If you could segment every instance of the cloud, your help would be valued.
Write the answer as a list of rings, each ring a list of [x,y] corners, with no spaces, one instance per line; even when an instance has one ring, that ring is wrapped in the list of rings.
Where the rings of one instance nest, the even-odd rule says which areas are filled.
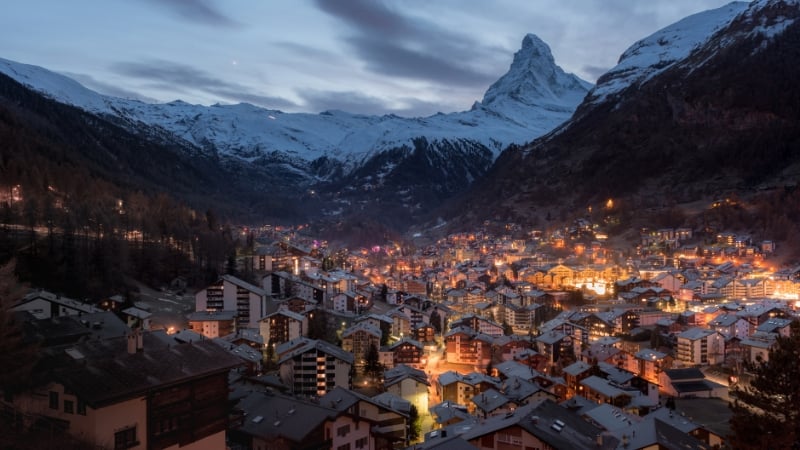
[[[316,4],[322,11],[346,24],[350,32],[342,39],[363,62],[367,69],[378,74],[440,83],[474,87],[484,87],[497,79],[497,74],[478,69],[469,62],[479,61],[484,63],[498,59],[498,49],[486,46],[466,34],[454,33],[428,20],[401,14],[388,8],[385,4],[370,0],[352,0],[343,2],[331,0],[317,0]]]
[[[303,108],[312,111],[341,110],[351,113],[370,115],[380,115],[390,113],[406,117],[417,117],[428,116],[442,109],[441,103],[428,102],[410,97],[392,100],[366,95],[360,92],[352,91],[333,91],[305,90],[300,94],[305,103]]]
[[[225,15],[216,8],[210,0],[150,0],[150,2],[164,7],[176,15],[190,21],[206,25],[225,27],[234,27],[241,26],[241,24]]]
[[[251,91],[248,87],[217,78],[206,72],[191,66],[162,60],[152,60],[144,62],[121,62],[112,64],[111,69],[115,73],[144,81],[151,87],[167,90],[173,92],[201,92],[208,96],[230,102],[243,102],[255,104],[267,108],[283,109],[296,107],[296,103],[281,97],[267,96]]]
[[[595,83],[597,79],[611,69],[608,67],[601,67],[590,65],[585,65],[581,68],[581,72],[592,78],[588,81]]]
[[[68,72],[63,72],[63,74],[77,81],[88,88],[96,91],[102,94],[115,97],[138,100],[147,103],[155,103],[159,100],[142,95],[132,90],[126,89],[120,86],[100,81],[87,74]]]

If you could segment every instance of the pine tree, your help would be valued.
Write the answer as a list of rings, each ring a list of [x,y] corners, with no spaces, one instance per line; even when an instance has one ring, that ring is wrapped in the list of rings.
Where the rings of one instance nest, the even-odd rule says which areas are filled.
[[[418,410],[414,404],[412,403],[410,407],[409,414],[409,435],[408,437],[409,441],[414,442],[418,441],[421,431],[421,418],[419,414]]]
[[[365,368],[364,366],[365,373],[373,377],[377,377],[383,370],[383,366],[380,362],[380,358],[378,349],[376,345],[372,344],[367,352],[365,356]]]
[[[767,360],[760,359],[750,365],[750,371],[755,375],[748,386],[734,387],[730,395],[735,399],[730,405],[733,415],[730,421],[732,432],[730,441],[736,449],[800,448],[800,321],[794,321],[791,325],[791,337],[778,337],[769,352]]]

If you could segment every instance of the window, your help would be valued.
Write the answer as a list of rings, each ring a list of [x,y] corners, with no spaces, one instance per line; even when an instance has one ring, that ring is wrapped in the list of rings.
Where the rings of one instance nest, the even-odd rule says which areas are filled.
[[[337,436],[346,436],[350,431],[350,425],[348,424],[349,425],[342,426],[337,429]]]
[[[337,446],[337,450],[350,450],[351,448],[350,443],[346,443],[348,444],[340,445],[338,448]]]
[[[119,431],[115,432],[115,443],[114,450],[121,450],[133,447],[139,444],[136,439],[136,426],[132,426]]]
[[[65,400],[64,403],[64,412],[68,414],[74,414],[74,402],[70,400]]]
[[[50,391],[49,394],[49,408],[52,409],[59,409],[59,393],[54,391]]]
[[[77,414],[82,415],[86,415],[86,405],[82,400],[78,399],[77,404]]]
[[[363,437],[356,440],[355,447],[358,449],[367,447],[368,441],[368,437]]]

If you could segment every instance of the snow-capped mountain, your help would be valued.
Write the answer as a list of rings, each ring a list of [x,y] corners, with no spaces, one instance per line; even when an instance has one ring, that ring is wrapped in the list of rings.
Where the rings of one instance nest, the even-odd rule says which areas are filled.
[[[254,161],[279,151],[300,170],[306,164],[323,157],[343,162],[348,171],[359,167],[370,156],[383,151],[405,146],[412,147],[414,138],[425,137],[429,142],[464,139],[486,146],[495,157],[508,144],[527,142],[543,134],[567,119],[592,85],[562,71],[555,63],[548,47],[534,35],[527,35],[522,48],[516,55],[508,73],[489,89],[483,102],[469,111],[418,118],[403,118],[391,115],[377,116],[358,115],[340,111],[329,111],[318,114],[284,113],[247,104],[201,106],[178,101],[164,104],[153,104],[101,95],[85,88],[73,80],[40,68],[0,59],[0,70],[15,79],[61,102],[70,104],[94,113],[115,116],[135,126],[142,123],[163,128],[197,146],[246,161]]]
[[[800,89],[795,81],[800,78],[800,64],[796,43],[800,41],[800,0],[759,0],[748,3],[735,3],[683,19],[632,45],[622,56],[618,65],[600,78],[571,119],[556,131],[520,149],[510,148],[498,157],[491,171],[463,198],[470,208],[457,207],[459,223],[484,220],[487,214],[505,221],[521,221],[604,204],[610,198],[623,207],[616,212],[644,216],[650,213],[674,219],[678,204],[696,204],[724,195],[754,196],[761,192],[794,192],[798,182],[800,155],[795,151],[800,138]]]
[[[556,65],[549,46],[534,35],[530,34],[523,39],[522,48],[516,53],[509,71],[488,88],[481,103],[476,105],[474,109],[481,107],[494,111],[503,111],[507,117],[516,116],[529,116],[532,110],[538,109],[549,112],[564,112],[571,113],[583,99],[587,90],[591,89],[592,85],[574,75],[565,73],[560,67]]]
[[[631,86],[640,85],[686,58],[691,52],[707,42],[715,32],[729,25],[733,19],[748,8],[748,2],[733,2],[719,8],[706,11],[689,16],[656,32],[649,36],[636,42],[620,56],[618,64],[599,78],[596,85],[587,97],[587,104],[598,104]]]
[[[156,137],[168,134],[219,160],[229,169],[258,178],[251,182],[273,192],[277,182],[286,192],[312,192],[332,198],[323,214],[339,214],[366,203],[381,201],[397,206],[398,215],[428,211],[445,199],[462,191],[485,173],[499,153],[510,144],[522,144],[543,135],[568,119],[592,85],[557,67],[548,46],[533,34],[526,36],[507,73],[489,88],[482,102],[476,102],[471,110],[419,118],[404,118],[392,115],[370,116],[330,110],[319,114],[287,113],[246,104],[201,106],[178,101],[156,104],[101,95],[66,77],[38,67],[0,59],[0,71],[53,99],[101,116],[140,134]]]

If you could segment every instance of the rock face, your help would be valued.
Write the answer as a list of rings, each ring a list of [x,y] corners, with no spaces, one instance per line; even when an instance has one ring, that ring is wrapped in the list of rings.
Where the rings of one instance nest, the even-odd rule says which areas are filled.
[[[486,96],[469,111],[418,118],[356,115],[340,111],[329,111],[318,114],[290,114],[246,104],[202,106],[178,101],[165,104],[152,104],[100,95],[65,77],[36,67],[0,59],[0,72],[54,99],[99,115],[131,130],[143,131],[155,138],[169,134],[169,139],[183,141],[205,155],[218,160],[233,173],[245,174],[253,179],[239,181],[261,187],[274,196],[313,192],[325,199],[317,213],[336,216],[349,210],[392,205],[397,216],[413,216],[464,190],[475,180],[483,176],[499,153],[508,145],[528,142],[548,132],[569,118],[592,86],[557,67],[547,45],[533,35],[527,35],[507,74],[487,90]]]
[[[600,204],[610,197],[624,199],[635,208],[645,208],[709,198],[729,192],[745,193],[751,190],[797,184],[800,154],[793,150],[800,142],[800,89],[795,81],[800,78],[800,8],[797,1],[772,0],[730,5],[685,19],[633,45],[623,55],[618,66],[602,77],[572,118],[555,132],[525,147],[504,151],[486,177],[473,188],[465,200],[484,216],[522,221],[561,209],[575,211]],[[695,33],[691,25],[697,25],[702,32]]]

